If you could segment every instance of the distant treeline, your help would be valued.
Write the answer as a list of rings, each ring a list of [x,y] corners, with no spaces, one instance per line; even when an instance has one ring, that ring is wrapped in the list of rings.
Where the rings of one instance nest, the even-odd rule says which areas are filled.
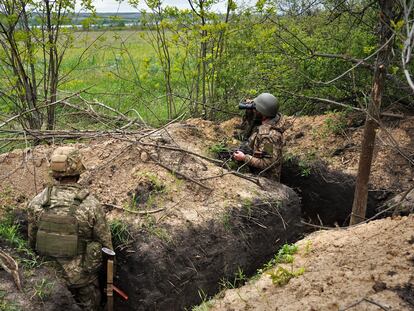
[[[68,15],[65,20],[62,24],[66,25],[70,25],[86,27],[91,25],[96,27],[103,26],[117,26],[115,27],[124,26],[131,26],[140,25],[141,13],[138,12],[134,13],[125,13],[109,12],[107,13],[97,13],[93,14],[89,13],[77,13]],[[29,21],[30,25],[34,26],[38,26],[42,24],[40,17],[35,15]]]

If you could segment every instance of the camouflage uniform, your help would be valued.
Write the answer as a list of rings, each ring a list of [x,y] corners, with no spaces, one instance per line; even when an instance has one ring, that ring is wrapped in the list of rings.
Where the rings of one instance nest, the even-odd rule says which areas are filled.
[[[60,245],[66,242],[67,235],[56,233],[52,233],[56,238],[42,240],[39,236],[42,236],[46,217],[54,217],[58,219],[66,219],[66,223],[62,225],[71,228],[76,228],[71,237],[75,237],[76,242],[68,245],[75,245],[72,249],[72,255],[59,256],[48,255],[56,260],[70,289],[84,310],[98,310],[100,302],[100,294],[98,278],[98,273],[102,265],[101,247],[106,247],[112,249],[111,234],[102,207],[97,199],[77,183],[57,183],[57,185],[49,186],[34,198],[28,205],[28,234],[30,245],[40,253],[44,253],[44,249],[51,250],[52,254],[54,249],[66,249]],[[71,225],[66,218],[74,220]],[[63,227],[59,223],[58,228]],[[38,251],[43,248],[42,252]]]
[[[255,130],[248,140],[249,146],[253,150],[253,155],[246,155],[244,162],[251,168],[252,172],[264,177],[279,181],[280,181],[282,158],[283,136],[283,130],[280,126],[281,122],[281,117],[279,114],[277,117],[264,123],[255,129]]]

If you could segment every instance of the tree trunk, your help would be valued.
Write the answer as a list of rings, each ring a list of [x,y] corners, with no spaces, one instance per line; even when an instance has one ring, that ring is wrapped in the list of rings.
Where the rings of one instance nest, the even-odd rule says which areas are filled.
[[[379,117],[384,87],[384,81],[391,54],[392,42],[391,38],[393,33],[390,23],[393,19],[395,0],[379,0],[380,10],[381,8],[380,17],[379,38],[380,45],[384,46],[377,56],[376,63],[371,94],[371,100],[368,104],[367,111],[367,116],[365,125],[356,183],[350,225],[357,224],[365,219],[368,190],[368,185],[371,168],[374,149],[377,125],[377,121]]]

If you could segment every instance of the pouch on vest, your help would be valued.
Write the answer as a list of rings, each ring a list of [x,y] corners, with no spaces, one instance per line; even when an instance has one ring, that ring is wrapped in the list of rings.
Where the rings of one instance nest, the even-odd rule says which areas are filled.
[[[39,254],[47,256],[58,257],[73,257],[78,255],[79,244],[78,231],[78,223],[75,217],[70,215],[63,215],[53,214],[52,211],[45,211],[41,217],[38,225],[38,229],[36,239],[36,249]]]

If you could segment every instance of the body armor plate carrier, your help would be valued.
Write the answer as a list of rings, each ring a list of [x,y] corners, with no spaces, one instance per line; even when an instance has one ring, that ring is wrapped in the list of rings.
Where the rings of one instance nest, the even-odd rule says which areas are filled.
[[[38,229],[36,237],[36,251],[41,255],[59,258],[67,258],[76,256],[84,253],[85,249],[85,242],[79,235],[79,225],[75,215],[74,217],[75,210],[81,202],[79,199],[74,199],[74,202],[70,206],[60,204],[50,207],[50,191],[48,191],[48,204],[44,205],[44,211],[41,215],[38,224]]]

